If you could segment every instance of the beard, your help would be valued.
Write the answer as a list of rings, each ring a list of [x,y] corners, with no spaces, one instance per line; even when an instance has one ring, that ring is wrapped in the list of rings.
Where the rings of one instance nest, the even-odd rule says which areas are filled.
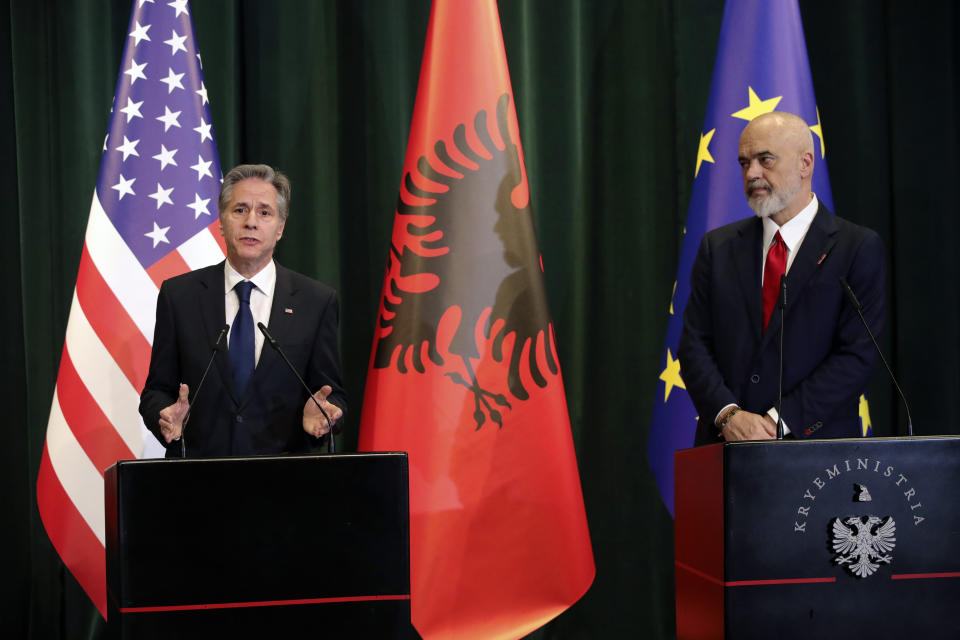
[[[758,217],[769,217],[783,211],[787,206],[797,195],[802,187],[802,183],[798,181],[795,185],[782,189],[777,189],[765,180],[759,178],[749,183],[748,188],[765,188],[769,194],[765,196],[748,196],[748,204]]]

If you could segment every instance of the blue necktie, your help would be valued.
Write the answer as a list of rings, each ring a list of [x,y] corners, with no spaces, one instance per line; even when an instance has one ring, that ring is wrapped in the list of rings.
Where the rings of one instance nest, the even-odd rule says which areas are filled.
[[[255,347],[253,317],[250,307],[250,296],[254,284],[249,281],[241,281],[234,286],[239,302],[239,308],[232,326],[228,351],[234,378],[235,390],[238,397],[242,396],[253,373],[255,365]]]

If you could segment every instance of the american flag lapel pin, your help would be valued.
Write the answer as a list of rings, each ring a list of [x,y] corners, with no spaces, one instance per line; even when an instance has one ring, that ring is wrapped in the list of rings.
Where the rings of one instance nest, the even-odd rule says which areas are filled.
[[[293,309],[289,307],[285,307],[284,309],[284,313],[287,314],[293,314]]]

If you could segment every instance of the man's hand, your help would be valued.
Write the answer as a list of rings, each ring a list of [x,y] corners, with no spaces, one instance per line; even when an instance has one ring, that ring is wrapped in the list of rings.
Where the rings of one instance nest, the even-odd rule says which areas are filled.
[[[760,440],[774,439],[776,435],[776,424],[769,415],[761,415],[742,410],[739,410],[730,418],[722,432],[722,436],[726,441]]]
[[[312,399],[308,398],[305,404],[303,414],[303,429],[309,434],[318,438],[326,434],[330,431],[332,424],[328,423]],[[313,394],[333,423],[340,419],[343,413],[339,407],[327,401],[327,398],[332,391],[330,385],[326,385]]]
[[[167,443],[169,443],[180,438],[183,430],[183,420],[189,409],[189,403],[188,398],[189,390],[187,384],[181,383],[179,389],[179,394],[177,402],[163,409],[159,413],[159,425],[163,436]]]

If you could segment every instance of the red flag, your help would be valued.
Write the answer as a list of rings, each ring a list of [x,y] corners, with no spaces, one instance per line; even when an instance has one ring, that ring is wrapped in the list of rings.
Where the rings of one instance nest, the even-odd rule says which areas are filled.
[[[547,622],[579,599],[591,584],[595,571],[552,324],[547,307],[541,261],[536,241],[515,108],[495,0],[464,2],[439,0],[433,4],[364,399],[359,449],[409,451],[410,471],[412,617],[423,638],[518,638]]]

